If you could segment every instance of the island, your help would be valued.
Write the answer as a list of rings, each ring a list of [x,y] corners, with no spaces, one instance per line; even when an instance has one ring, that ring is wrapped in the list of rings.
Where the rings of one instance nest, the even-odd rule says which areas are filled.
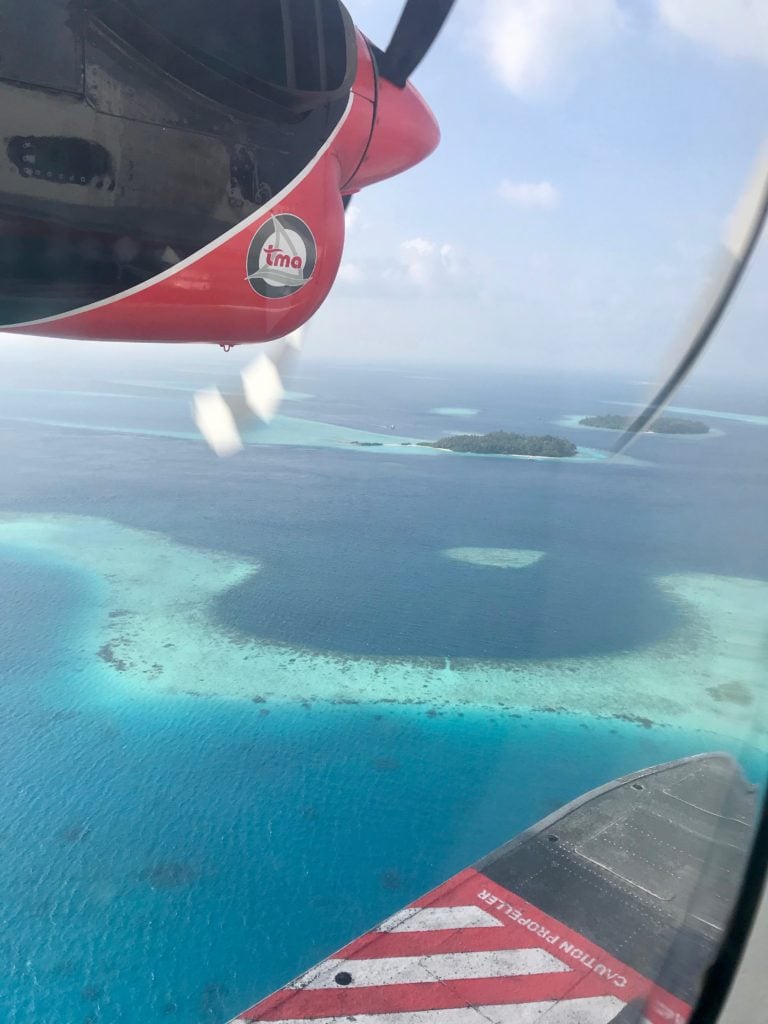
[[[709,433],[710,427],[702,421],[661,417],[643,432],[663,434],[677,434],[688,435]],[[633,421],[633,417],[629,417],[613,414],[584,417],[579,420],[579,425],[589,427],[622,431],[626,430]]]
[[[448,450],[456,452],[480,454],[530,456],[553,458],[574,457],[578,451],[577,446],[568,440],[550,435],[536,436],[500,431],[495,431],[484,435],[464,434],[444,437],[434,442],[421,442],[422,446]]]

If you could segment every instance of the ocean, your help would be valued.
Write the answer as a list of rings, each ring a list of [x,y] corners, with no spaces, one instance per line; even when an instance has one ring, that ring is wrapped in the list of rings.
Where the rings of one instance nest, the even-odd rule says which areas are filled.
[[[756,390],[694,379],[676,401],[715,429],[706,437],[642,437],[621,462],[604,457],[614,435],[578,427],[568,417],[633,409],[649,385],[623,378],[304,364],[280,419],[231,460],[217,460],[196,436],[189,420],[189,392],[229,366],[217,352],[190,367],[182,349],[43,369],[6,358],[0,408],[0,1015],[3,1021],[222,1023],[365,929],[575,796],[618,775],[687,754],[729,749],[756,783],[765,781],[765,632],[768,562],[764,515],[768,493],[768,404]],[[547,461],[462,456],[415,448],[410,441],[499,428],[567,436],[581,447],[577,460]]]

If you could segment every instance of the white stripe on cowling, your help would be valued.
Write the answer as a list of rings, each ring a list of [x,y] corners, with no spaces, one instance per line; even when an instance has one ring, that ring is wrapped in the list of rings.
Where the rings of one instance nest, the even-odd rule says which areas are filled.
[[[465,906],[414,908],[407,908],[398,912],[378,926],[377,932],[418,932],[470,928],[503,927],[503,923],[482,908],[472,905]]]
[[[466,1006],[457,1008],[408,1012],[344,1015],[303,1019],[286,1019],[270,1021],[269,1024],[610,1024],[626,1004],[615,996],[593,997],[515,1004]],[[253,1024],[260,1019],[256,1017],[250,1021],[246,1018],[238,1018],[230,1024]]]
[[[496,978],[571,971],[570,968],[547,951],[537,948],[438,954],[421,956],[408,956],[373,959],[329,959],[295,980],[289,987],[303,989],[340,988],[335,975],[348,971],[356,988],[373,986],[424,983],[477,978]]]

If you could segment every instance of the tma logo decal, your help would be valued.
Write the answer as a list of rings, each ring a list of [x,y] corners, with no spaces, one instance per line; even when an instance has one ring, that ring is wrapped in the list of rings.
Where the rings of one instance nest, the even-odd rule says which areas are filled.
[[[317,250],[315,240],[308,226],[299,218],[289,213],[272,216],[259,230],[250,243],[247,258],[247,280],[255,292],[266,298],[281,298],[289,296],[300,289],[311,279],[317,261]]]

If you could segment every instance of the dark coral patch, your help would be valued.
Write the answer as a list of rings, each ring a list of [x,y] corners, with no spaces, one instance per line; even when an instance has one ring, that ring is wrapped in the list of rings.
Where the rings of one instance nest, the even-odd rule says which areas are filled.
[[[743,684],[737,681],[733,681],[708,688],[706,691],[716,702],[728,703],[740,706],[750,706],[754,701],[754,697],[748,688]]]
[[[126,672],[128,668],[127,662],[123,659],[119,658],[115,653],[111,643],[106,643],[98,650],[97,654],[99,658],[108,664],[112,665],[118,672]]]
[[[638,725],[646,729],[651,729],[657,724],[652,720],[646,717],[630,714],[616,714],[611,717],[619,720]]]
[[[219,983],[211,982],[206,985],[203,990],[200,1001],[200,1008],[203,1014],[210,1018],[220,1018],[223,1014],[223,1000],[228,994],[227,988]]]
[[[90,830],[89,826],[84,823],[73,823],[59,830],[56,837],[60,843],[67,845],[74,845],[82,841],[88,834]]]
[[[152,889],[166,889],[175,888],[191,884],[199,878],[199,872],[191,865],[184,862],[161,862],[143,869],[139,874],[139,880],[149,883]]]

